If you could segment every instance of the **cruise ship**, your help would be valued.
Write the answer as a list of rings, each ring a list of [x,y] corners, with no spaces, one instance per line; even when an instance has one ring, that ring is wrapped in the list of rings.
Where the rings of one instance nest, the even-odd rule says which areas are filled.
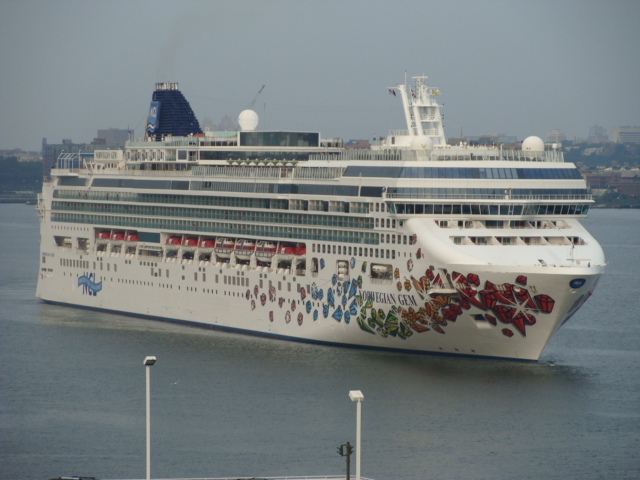
[[[252,109],[240,112],[237,131],[204,131],[176,82],[155,84],[145,134],[119,150],[97,150],[90,154],[61,154],[36,202],[42,232],[37,297],[49,303],[296,341],[397,351],[504,358],[536,361],[553,333],[575,314],[592,293],[606,265],[602,248],[581,224],[593,201],[587,186],[574,164],[564,162],[562,151],[547,148],[539,137],[527,137],[519,150],[497,146],[448,145],[444,134],[438,89],[427,85],[426,76],[387,89],[404,113],[406,128],[376,139],[369,149],[347,149],[340,139],[322,137],[318,132],[257,130],[258,116]]]

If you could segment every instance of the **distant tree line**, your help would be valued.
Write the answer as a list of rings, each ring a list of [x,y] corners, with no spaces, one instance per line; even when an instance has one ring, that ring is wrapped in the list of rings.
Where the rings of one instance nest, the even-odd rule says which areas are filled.
[[[42,162],[37,161],[25,162],[19,162],[17,157],[13,156],[0,156],[0,193],[9,193],[21,191],[27,191],[40,192],[42,185]]]
[[[600,166],[608,167],[614,164],[621,166],[626,164],[632,166],[640,163],[640,145],[630,144],[616,144],[611,143],[603,145],[597,144],[591,145],[585,144],[575,148],[566,149],[564,153],[565,162],[581,163],[587,167],[594,168]],[[592,147],[600,152],[587,155],[583,153]]]

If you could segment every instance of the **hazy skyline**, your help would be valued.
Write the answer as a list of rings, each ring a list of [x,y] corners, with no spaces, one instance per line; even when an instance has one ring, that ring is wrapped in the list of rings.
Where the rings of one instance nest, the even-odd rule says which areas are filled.
[[[177,81],[201,123],[207,117],[217,124],[224,115],[234,118],[251,103],[262,85],[266,86],[253,107],[261,117],[258,129],[320,131],[325,138],[366,139],[386,134],[388,130],[405,128],[399,99],[387,94],[388,88],[403,82],[405,77],[428,74],[430,86],[439,87],[446,137],[500,132],[522,138],[532,134],[544,137],[549,130],[563,129],[569,138],[586,138],[590,126],[640,125],[640,1],[521,0],[445,1],[281,1],[82,1],[0,0],[0,82],[2,89],[0,116],[0,149],[39,150],[42,138],[57,144],[64,138],[90,143],[99,128],[130,128],[142,135],[155,82]]]

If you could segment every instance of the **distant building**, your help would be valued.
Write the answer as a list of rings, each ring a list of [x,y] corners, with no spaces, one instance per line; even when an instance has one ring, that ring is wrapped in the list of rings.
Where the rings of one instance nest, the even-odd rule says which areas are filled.
[[[29,151],[25,151],[19,148],[14,149],[6,150],[0,150],[0,156],[7,157],[15,157],[20,162],[24,162],[41,161],[40,152]]]
[[[626,195],[633,196],[640,194],[640,169],[614,169],[609,168],[595,172],[590,172],[585,175],[585,178],[589,183],[592,190],[600,190],[602,191],[613,190]]]
[[[605,128],[597,125],[595,125],[589,129],[589,135],[587,141],[591,144],[596,144],[605,143],[609,141],[609,137]]]
[[[350,149],[370,149],[371,145],[369,140],[350,140],[345,143],[345,148]]]
[[[611,133],[613,143],[629,143],[640,144],[640,127],[636,126],[622,126],[611,128]]]
[[[553,130],[546,134],[546,143],[551,144],[561,144],[565,141],[567,140],[565,132],[561,130]]]
[[[503,133],[487,133],[477,136],[471,136],[465,137],[469,144],[474,145],[511,145],[516,144],[518,140],[516,136],[509,136]]]
[[[108,145],[124,145],[129,139],[133,132],[127,129],[122,129],[111,128],[107,129],[97,130],[97,136],[94,140],[93,144]]]
[[[54,165],[61,153],[91,153],[95,150],[110,149],[122,149],[129,138],[129,130],[110,128],[111,129],[97,131],[97,137],[93,139],[92,144],[82,143],[73,143],[71,139],[63,139],[61,144],[49,144],[44,137],[42,141],[42,149],[41,153],[43,165],[43,176],[48,177],[51,169]]]

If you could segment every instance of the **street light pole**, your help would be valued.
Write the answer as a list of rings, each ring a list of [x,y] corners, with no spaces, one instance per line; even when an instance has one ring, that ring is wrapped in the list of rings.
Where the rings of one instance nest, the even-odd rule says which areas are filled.
[[[356,438],[356,480],[360,480],[361,451],[361,403],[364,399],[363,393],[359,390],[349,391],[349,396],[352,401],[357,402],[357,422],[356,429],[357,427]]]
[[[154,365],[156,361],[156,356],[148,356],[144,358],[144,362],[146,373],[146,479],[150,480],[150,366]]]

